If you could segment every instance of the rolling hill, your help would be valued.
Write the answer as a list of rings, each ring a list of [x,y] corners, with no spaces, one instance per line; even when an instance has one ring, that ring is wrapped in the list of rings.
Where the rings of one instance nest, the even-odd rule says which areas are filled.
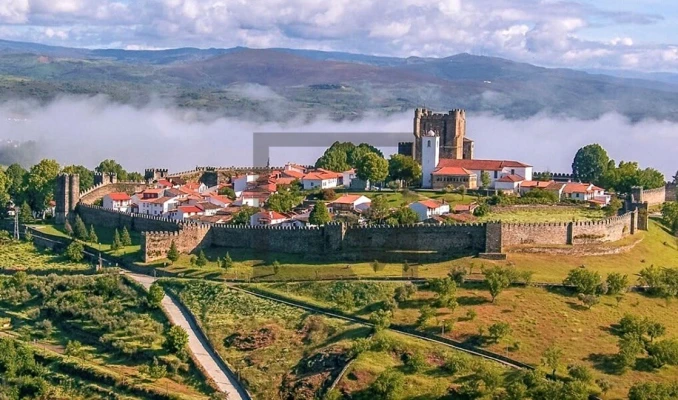
[[[540,113],[589,119],[610,112],[618,112],[636,121],[647,118],[662,120],[678,120],[678,84],[666,79],[651,79],[656,75],[617,76],[566,69],[545,68],[498,58],[460,54],[443,58],[396,58],[345,53],[287,49],[250,49],[246,48],[214,49],[183,48],[155,51],[135,51],[112,49],[91,50],[48,46],[31,43],[0,41],[0,101],[19,98],[30,98],[45,102],[63,94],[88,95],[103,94],[118,102],[143,105],[156,95],[179,106],[226,115],[238,115],[261,120],[280,120],[299,115],[327,114],[337,119],[358,117],[368,111],[397,112],[421,106],[436,109],[465,108],[470,111],[485,111],[511,118],[524,118]],[[253,96],[251,92],[264,89],[273,96]]]

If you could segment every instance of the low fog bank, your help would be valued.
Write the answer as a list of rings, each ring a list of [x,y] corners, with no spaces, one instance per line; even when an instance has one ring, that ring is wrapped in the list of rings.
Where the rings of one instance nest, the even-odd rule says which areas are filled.
[[[56,158],[61,164],[82,164],[92,168],[103,159],[114,158],[129,170],[141,170],[152,166],[166,167],[173,171],[187,170],[199,165],[227,166],[252,164],[252,132],[307,132],[314,135],[325,134],[342,141],[342,132],[367,132],[365,139],[380,132],[402,132],[404,137],[411,138],[413,112],[385,116],[372,114],[358,121],[337,122],[320,117],[310,122],[301,119],[282,123],[256,123],[245,120],[222,118],[189,110],[152,105],[139,109],[123,105],[108,103],[105,98],[62,98],[45,106],[19,102],[8,102],[0,105],[0,140],[37,141],[40,157]],[[494,115],[467,113],[467,135],[475,141],[476,158],[514,159],[534,165],[536,170],[569,171],[573,156],[579,147],[594,142],[600,143],[616,161],[625,160],[638,161],[642,167],[651,166],[660,170],[668,177],[678,170],[678,124],[664,121],[648,121],[632,124],[625,117],[610,113],[596,120],[564,119],[542,116],[521,120],[508,120]],[[311,165],[322,153],[324,148],[272,148],[271,165],[281,165],[289,161]],[[396,151],[396,142],[392,147],[381,147],[388,156]],[[262,91],[261,96],[266,97],[270,94]]]

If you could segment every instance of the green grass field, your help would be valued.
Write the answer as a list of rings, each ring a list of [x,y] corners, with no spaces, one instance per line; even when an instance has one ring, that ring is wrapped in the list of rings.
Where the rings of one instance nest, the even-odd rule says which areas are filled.
[[[521,207],[517,207],[495,209],[487,215],[478,218],[478,222],[496,221],[500,221],[508,223],[529,223],[562,222],[587,221],[601,219],[605,217],[604,211],[597,209],[593,209],[586,207],[567,207],[557,206],[549,207],[541,206],[536,208],[529,206]]]
[[[64,255],[56,254],[48,250],[38,250],[32,243],[12,241],[0,244],[0,268],[6,270],[24,270],[28,272],[35,271],[47,272],[52,271],[56,272],[61,271],[85,271],[91,269],[91,266],[85,263],[76,263],[70,262]]]
[[[347,352],[352,339],[368,336],[369,328],[339,320],[310,315],[296,308],[265,300],[227,287],[221,284],[207,282],[183,280],[162,280],[164,286],[176,294],[198,319],[218,353],[233,367],[240,378],[256,398],[266,399],[281,398],[314,398],[322,394],[332,377],[337,375],[347,360]],[[315,362],[324,359],[322,363]]]
[[[678,367],[665,367],[659,370],[648,370],[640,360],[637,368],[623,374],[619,373],[611,367],[612,356],[617,353],[618,336],[614,332],[614,326],[626,313],[647,317],[666,326],[666,338],[678,336],[678,322],[674,317],[678,312],[678,304],[636,293],[628,293],[618,302],[614,296],[601,296],[601,303],[588,310],[577,299],[573,293],[563,290],[548,290],[534,287],[506,289],[493,304],[489,292],[479,284],[457,289],[456,297],[459,304],[456,309],[436,308],[435,315],[424,330],[434,334],[443,334],[441,322],[453,321],[452,331],[445,331],[444,336],[460,341],[471,343],[539,367],[543,353],[549,346],[556,345],[563,349],[565,354],[561,361],[560,374],[566,375],[566,365],[584,365],[589,367],[597,378],[604,378],[614,385],[607,398],[623,398],[633,383],[643,381],[656,381],[671,382],[678,373]],[[397,283],[354,282],[348,283],[320,282],[315,283],[261,284],[252,285],[256,289],[321,307],[333,308],[367,318],[392,295]],[[411,298],[403,303],[393,313],[392,323],[418,328],[419,308],[425,304],[433,305],[434,292],[421,289]],[[512,329],[510,336],[499,343],[493,343],[479,336],[479,331],[487,332],[487,327],[498,322],[507,322]],[[343,291],[352,293],[353,306],[346,307],[346,295]],[[470,309],[477,314],[472,320],[468,315]]]

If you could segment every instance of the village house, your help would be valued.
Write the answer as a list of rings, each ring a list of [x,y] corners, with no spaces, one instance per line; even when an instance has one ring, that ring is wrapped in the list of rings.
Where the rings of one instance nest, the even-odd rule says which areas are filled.
[[[448,203],[444,203],[429,199],[416,202],[409,205],[409,208],[416,212],[419,218],[419,221],[423,221],[431,218],[434,216],[438,216],[450,213],[450,207]]]
[[[250,225],[254,226],[277,225],[282,223],[286,221],[288,217],[284,215],[274,211],[262,211],[255,214],[250,217]]]
[[[242,193],[244,191],[248,188],[248,184],[251,183],[256,182],[259,177],[259,174],[246,174],[234,177],[231,181],[233,186],[233,190],[238,198]]]
[[[580,201],[592,202],[603,206],[609,204],[611,196],[604,193],[604,189],[601,188],[589,183],[565,183],[562,192],[563,198]]]
[[[516,161],[504,160],[484,160],[461,158],[440,158],[440,138],[434,131],[430,131],[421,137],[422,188],[443,188],[449,185],[457,186],[462,185],[471,189],[482,185],[482,176],[486,173],[489,178],[489,187],[494,188],[497,181],[507,175],[521,176],[524,181],[532,181],[533,167]]]
[[[264,206],[271,194],[267,192],[246,191],[241,194],[232,204],[238,206],[247,206],[259,208]]]
[[[132,200],[130,196],[126,193],[122,192],[116,192],[107,194],[103,198],[103,202],[102,204],[104,208],[118,211],[123,212],[128,212]]]
[[[197,205],[189,205],[187,206],[181,206],[177,207],[176,212],[176,220],[182,220],[187,219],[194,216],[204,215],[204,210]]]
[[[523,181],[520,183],[519,192],[521,196],[533,190],[546,190],[550,188],[555,182],[551,180],[549,181]],[[557,196],[560,197],[560,191]]]
[[[356,195],[344,194],[335,200],[330,202],[327,204],[329,211],[333,213],[342,212],[359,212],[361,213],[365,211],[370,207],[371,203],[371,199],[365,196],[361,195]]]
[[[338,185],[338,174],[333,172],[325,171],[315,171],[304,175],[301,180],[302,185],[305,190],[310,190],[319,188],[324,189],[336,188]]]
[[[442,189],[451,186],[457,187],[462,186],[468,189],[477,189],[477,175],[466,169],[461,167],[442,167],[435,169],[432,173],[432,189]]]
[[[227,207],[233,203],[233,200],[232,200],[225,196],[212,193],[207,199],[209,202],[223,208]]]
[[[519,193],[521,184],[525,181],[523,177],[519,175],[515,175],[509,174],[510,175],[505,175],[495,181],[494,188],[505,193],[510,193],[515,194]]]
[[[171,197],[160,197],[158,198],[151,198],[141,199],[138,204],[139,208],[139,213],[143,214],[159,216],[165,216],[170,211],[176,208],[177,200]]]

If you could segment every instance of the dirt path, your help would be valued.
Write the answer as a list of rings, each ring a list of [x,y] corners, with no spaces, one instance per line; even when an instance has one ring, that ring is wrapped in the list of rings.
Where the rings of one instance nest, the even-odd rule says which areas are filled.
[[[228,400],[249,400],[250,397],[237,380],[231,371],[218,358],[197,326],[194,325],[190,317],[186,315],[182,306],[174,301],[174,299],[166,295],[163,299],[161,305],[167,313],[172,324],[180,326],[188,333],[189,339],[189,348],[203,368],[217,384],[221,391],[228,393]],[[148,289],[157,278],[149,276],[127,273],[125,274]]]

